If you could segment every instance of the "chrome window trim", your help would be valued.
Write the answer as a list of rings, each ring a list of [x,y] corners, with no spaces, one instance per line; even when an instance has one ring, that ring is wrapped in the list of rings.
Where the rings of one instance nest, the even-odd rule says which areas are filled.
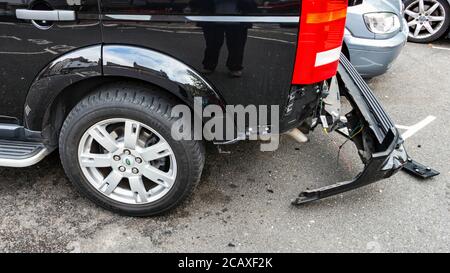
[[[150,21],[152,17],[151,15],[135,15],[117,14],[107,14],[103,16],[106,19],[120,20],[127,21]]]
[[[193,16],[163,15],[160,16],[142,15],[110,14],[106,14],[102,17],[107,20],[136,21],[180,21],[203,22],[222,22],[227,23],[231,22],[238,23],[299,23],[299,16]]]
[[[185,16],[189,21],[198,22],[235,22],[256,23],[299,23],[299,16]]]

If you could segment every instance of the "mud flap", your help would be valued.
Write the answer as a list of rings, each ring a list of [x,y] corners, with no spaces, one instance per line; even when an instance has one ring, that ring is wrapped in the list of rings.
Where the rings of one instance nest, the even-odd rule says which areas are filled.
[[[356,145],[359,151],[364,164],[364,168],[353,180],[338,183],[328,186],[302,192],[297,199],[293,201],[293,205],[300,205],[355,189],[378,181],[389,177],[399,171],[407,162],[408,157],[403,145],[403,141],[399,133],[391,119],[366,83],[344,55],[341,55],[337,78],[339,85],[339,89],[341,96],[345,96],[352,106],[353,110],[344,118],[349,121],[340,125],[351,132],[358,128],[362,128],[359,135],[356,137],[349,134],[344,135]]]

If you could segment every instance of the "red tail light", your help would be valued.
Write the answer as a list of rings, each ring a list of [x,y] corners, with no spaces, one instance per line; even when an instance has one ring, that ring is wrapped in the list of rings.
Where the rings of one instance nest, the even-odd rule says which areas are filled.
[[[302,0],[302,10],[300,20],[300,27],[294,72],[292,84],[310,84],[319,82],[330,78],[336,74],[340,53],[341,51],[346,19],[348,0]]]

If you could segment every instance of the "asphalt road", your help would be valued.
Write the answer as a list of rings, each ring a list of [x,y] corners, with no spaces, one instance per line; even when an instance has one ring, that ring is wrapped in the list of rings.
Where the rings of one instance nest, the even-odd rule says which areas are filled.
[[[186,251],[205,252],[210,251],[229,252],[450,252],[450,131],[447,126],[450,115],[449,99],[450,81],[448,65],[450,61],[450,42],[439,42],[435,48],[428,45],[408,44],[399,59],[388,74],[371,80],[370,84],[398,125],[413,125],[431,114],[438,119],[408,140],[406,146],[412,157],[441,171],[441,176],[428,181],[417,180],[403,172],[388,180],[299,208],[290,207],[290,202],[301,190],[328,184],[351,177],[357,173],[360,166],[351,146],[345,147],[338,162],[336,157],[338,146],[344,140],[337,136],[326,136],[318,130],[312,136],[311,143],[300,145],[285,137],[280,149],[273,153],[260,153],[258,143],[242,143],[225,148],[231,153],[218,153],[213,146],[208,149],[207,162],[202,181],[192,198],[169,215],[153,218],[131,218],[119,216],[100,209],[76,193],[64,174],[56,153],[36,166],[24,169],[0,168],[0,252],[71,252],[102,251],[125,252],[179,252]]]

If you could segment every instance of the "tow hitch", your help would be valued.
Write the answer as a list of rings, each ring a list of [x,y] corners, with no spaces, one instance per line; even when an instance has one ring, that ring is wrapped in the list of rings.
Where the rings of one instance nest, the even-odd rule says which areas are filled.
[[[312,190],[301,192],[297,199],[293,201],[292,205],[300,205],[352,190],[390,177],[403,168],[411,174],[425,178],[431,177],[439,174],[438,172],[420,164],[409,158],[403,146],[403,140],[391,119],[366,83],[345,56],[341,54],[337,77],[331,81],[328,95],[318,113],[318,121],[327,132],[334,130],[345,137],[356,145],[360,157],[364,164],[364,168],[356,177],[349,181],[341,182]],[[352,107],[351,111],[344,116],[340,116],[340,96],[346,97]]]

